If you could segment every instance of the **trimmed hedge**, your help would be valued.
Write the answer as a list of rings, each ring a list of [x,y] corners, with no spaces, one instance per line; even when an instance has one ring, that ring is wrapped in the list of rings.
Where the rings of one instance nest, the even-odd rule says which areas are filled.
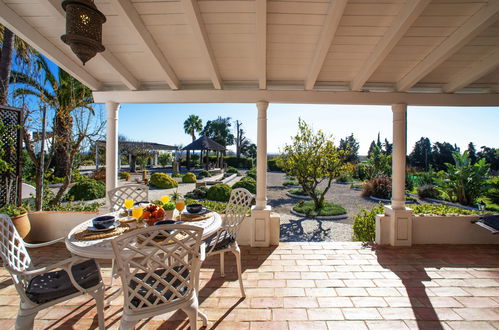
[[[105,197],[106,189],[105,184],[100,181],[90,179],[88,180],[81,181],[72,186],[68,193],[68,197],[77,200],[92,200]]]
[[[185,174],[184,174],[182,178],[182,182],[185,183],[195,183],[197,182],[195,173],[189,172]]]
[[[283,170],[278,164],[278,158],[271,158],[273,159],[268,159],[267,164],[267,170],[270,171],[283,171]]]
[[[240,188],[244,188],[246,189],[253,194],[256,194],[256,180],[250,177],[245,177],[243,178],[232,186],[232,189]]]
[[[158,188],[167,189],[178,187],[178,182],[174,179],[168,175],[164,173],[153,173],[151,176],[150,181],[150,185],[151,185]]]
[[[231,187],[226,184],[220,183],[219,183],[210,187],[207,192],[207,199],[215,201],[219,201],[226,202],[229,200],[232,189]]]

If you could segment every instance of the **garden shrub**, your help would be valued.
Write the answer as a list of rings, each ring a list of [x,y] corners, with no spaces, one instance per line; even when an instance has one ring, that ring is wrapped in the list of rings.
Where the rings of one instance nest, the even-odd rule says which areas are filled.
[[[353,179],[350,173],[348,172],[343,172],[336,178],[336,182],[339,183],[349,183],[353,181]]]
[[[217,201],[227,202],[229,200],[232,189],[231,187],[226,184],[219,183],[212,186],[208,189],[206,197],[210,200]]]
[[[418,184],[421,185],[425,185],[429,184],[434,185],[435,183],[435,174],[431,169],[427,172],[422,172],[418,174]]]
[[[282,169],[279,163],[279,158],[271,158],[273,159],[269,159],[267,162],[268,171],[282,171]]]
[[[95,164],[95,160],[91,159],[86,159],[88,160],[83,160],[81,163],[82,166],[94,166]]]
[[[181,177],[181,174],[179,173],[174,173],[170,176],[173,177]]]
[[[308,216],[330,216],[346,214],[347,212],[343,206],[328,202],[323,202],[323,207],[318,210],[319,211],[315,210],[315,206],[314,201],[301,201],[293,206],[293,210],[300,213],[305,214]]]
[[[421,204],[415,204],[410,206],[414,214],[430,214],[439,215],[452,214],[467,215],[478,214],[479,212],[477,211],[464,209],[459,207],[445,205],[443,204],[436,204],[425,203]]]
[[[375,219],[376,215],[380,214],[384,214],[384,207],[381,203],[376,206],[369,208],[364,208],[354,217],[353,230],[353,239],[356,241],[373,242],[375,239]]]
[[[308,196],[308,195],[302,188],[299,188],[295,189],[291,189],[288,191],[290,194],[302,196]],[[318,194],[322,193],[321,192],[320,190],[316,189],[315,193]]]
[[[232,186],[232,189],[240,188],[244,188],[246,189],[253,194],[256,194],[256,180],[250,177],[245,177],[243,178]]]
[[[229,167],[226,171],[226,173],[235,174],[238,176],[241,176],[240,172],[235,168],[233,167]]]
[[[392,187],[392,183],[390,178],[383,176],[381,177],[377,177],[364,184],[362,194],[362,196],[367,197],[372,196],[378,198],[387,199],[391,198]]]
[[[246,176],[250,177],[256,180],[256,168],[252,168],[254,169],[251,169],[246,172]]]
[[[195,173],[189,172],[185,174],[184,174],[182,178],[182,182],[185,183],[195,183],[197,182]]]
[[[440,191],[437,189],[435,185],[431,184],[426,184],[419,186],[417,189],[418,196],[421,198],[427,198],[438,199],[440,195]]]
[[[405,189],[410,192],[412,192],[414,189],[416,185],[416,176],[406,175],[405,184]]]
[[[196,177],[198,178],[196,179],[202,179],[206,177],[210,177],[212,176],[210,172],[206,170],[203,170],[199,172]]]
[[[205,208],[221,213],[225,211],[227,204],[226,202],[215,201],[207,200],[200,200],[192,199],[188,198],[187,200],[186,198],[186,205],[191,204],[202,204]]]
[[[297,186],[299,185],[298,181],[291,180],[287,180],[283,182],[283,185],[286,186]]]
[[[209,188],[205,186],[201,186],[185,194],[185,197],[191,199],[205,199],[207,194],[208,189]]]
[[[75,200],[92,200],[105,197],[106,189],[105,185],[100,181],[90,179],[88,180],[81,181],[72,186],[68,193],[68,198]]]
[[[129,181],[131,177],[131,174],[129,172],[123,171],[119,173],[119,177],[124,180]]]
[[[499,176],[497,176],[490,179],[489,180],[489,184],[490,188],[487,190],[486,195],[493,203],[498,204],[499,204]]]
[[[153,186],[159,188],[166,189],[178,187],[178,182],[168,175],[164,173],[153,173],[151,176],[149,183]]]
[[[358,163],[357,165],[356,163],[353,173],[353,177],[359,180],[363,181],[368,179],[368,174],[367,167],[366,163]]]

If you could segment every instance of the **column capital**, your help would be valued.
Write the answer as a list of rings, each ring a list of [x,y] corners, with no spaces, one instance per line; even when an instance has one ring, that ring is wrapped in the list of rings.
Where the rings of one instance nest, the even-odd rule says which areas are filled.
[[[399,103],[397,104],[393,104],[391,105],[392,109],[392,111],[396,112],[405,111],[407,110],[407,104],[403,103]]]
[[[256,105],[259,110],[267,110],[269,104],[270,103],[264,100],[261,100],[256,102]]]
[[[106,109],[108,113],[113,110],[116,112],[118,111],[120,107],[120,103],[119,103],[112,101],[108,101],[105,103]]]

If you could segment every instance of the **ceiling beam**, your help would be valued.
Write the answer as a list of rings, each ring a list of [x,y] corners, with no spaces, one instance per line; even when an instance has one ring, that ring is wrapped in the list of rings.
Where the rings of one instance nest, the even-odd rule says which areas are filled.
[[[258,90],[181,90],[177,91],[165,90],[153,90],[149,91],[99,91],[92,93],[96,103],[104,103],[110,101],[124,104],[171,103],[254,103],[263,100],[273,103],[300,104],[341,104],[364,105],[387,105],[403,103],[413,106],[499,106],[499,94],[460,94],[426,93],[375,92],[343,92],[294,90],[292,91]]]
[[[175,73],[163,53],[146,27],[130,0],[111,0],[113,7],[117,10],[119,17],[123,19],[131,30],[136,33],[143,44],[145,51],[149,53],[155,61],[161,68],[164,75],[164,80],[166,81],[170,88],[175,90],[180,88],[180,83]]]
[[[140,84],[136,78],[128,71],[125,66],[121,64],[109,50],[105,50],[104,52],[96,54],[121,78],[119,79],[131,90],[139,90]],[[65,26],[65,12],[62,7],[60,1],[54,0],[39,0],[40,4],[44,6],[58,22],[60,26]]]
[[[491,1],[484,6],[438,46],[401,79],[397,83],[397,90],[402,91],[406,91],[413,86],[451,56],[468,43],[481,32],[499,19],[499,1]]]
[[[316,81],[326,58],[332,42],[336,33],[337,28],[343,15],[344,10],[348,0],[330,0],[330,2],[327,13],[313,57],[308,70],[308,74],[305,80],[305,90],[311,90],[314,88]]]
[[[0,0],[0,23],[5,26],[33,47],[39,51],[53,62],[70,74],[75,78],[93,90],[100,90],[103,85],[102,83],[87,72],[82,65],[76,62],[63,52],[59,48],[46,38],[22,18],[7,6],[4,2]]]
[[[256,0],[256,42],[257,72],[259,84],[259,89],[263,90],[267,88],[266,63],[267,57],[267,0]]]
[[[360,91],[366,82],[372,75],[404,35],[414,22],[421,14],[431,0],[413,0],[407,2],[398,14],[394,20],[391,27],[378,43],[371,54],[365,62],[351,83],[351,90]]]
[[[209,41],[208,35],[202,17],[197,1],[198,0],[181,0],[188,21],[201,52],[208,69],[209,75],[215,89],[222,89],[222,80],[217,66],[215,57]]]
[[[482,60],[477,62],[465,69],[460,72],[453,78],[451,82],[443,86],[443,91],[447,93],[452,93],[457,91],[465,87],[489,73],[499,67],[499,50],[497,50]]]

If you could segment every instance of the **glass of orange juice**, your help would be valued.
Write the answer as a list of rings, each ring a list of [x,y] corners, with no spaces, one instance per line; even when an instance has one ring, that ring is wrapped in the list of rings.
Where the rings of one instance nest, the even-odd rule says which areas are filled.
[[[132,216],[136,219],[138,223],[141,223],[141,221],[140,219],[143,214],[143,209],[140,207],[136,207],[132,209]]]
[[[127,210],[129,218],[130,217],[131,209],[132,209],[134,204],[134,200],[132,199],[126,199],[124,202],[124,206]]]
[[[170,201],[170,197],[167,195],[163,196],[162,195],[161,199],[160,199],[163,204],[165,204],[169,202]]]
[[[179,211],[180,215],[180,216],[179,220],[181,220],[182,211],[185,207],[185,201],[182,199],[180,198],[176,200],[175,204],[175,208]]]

